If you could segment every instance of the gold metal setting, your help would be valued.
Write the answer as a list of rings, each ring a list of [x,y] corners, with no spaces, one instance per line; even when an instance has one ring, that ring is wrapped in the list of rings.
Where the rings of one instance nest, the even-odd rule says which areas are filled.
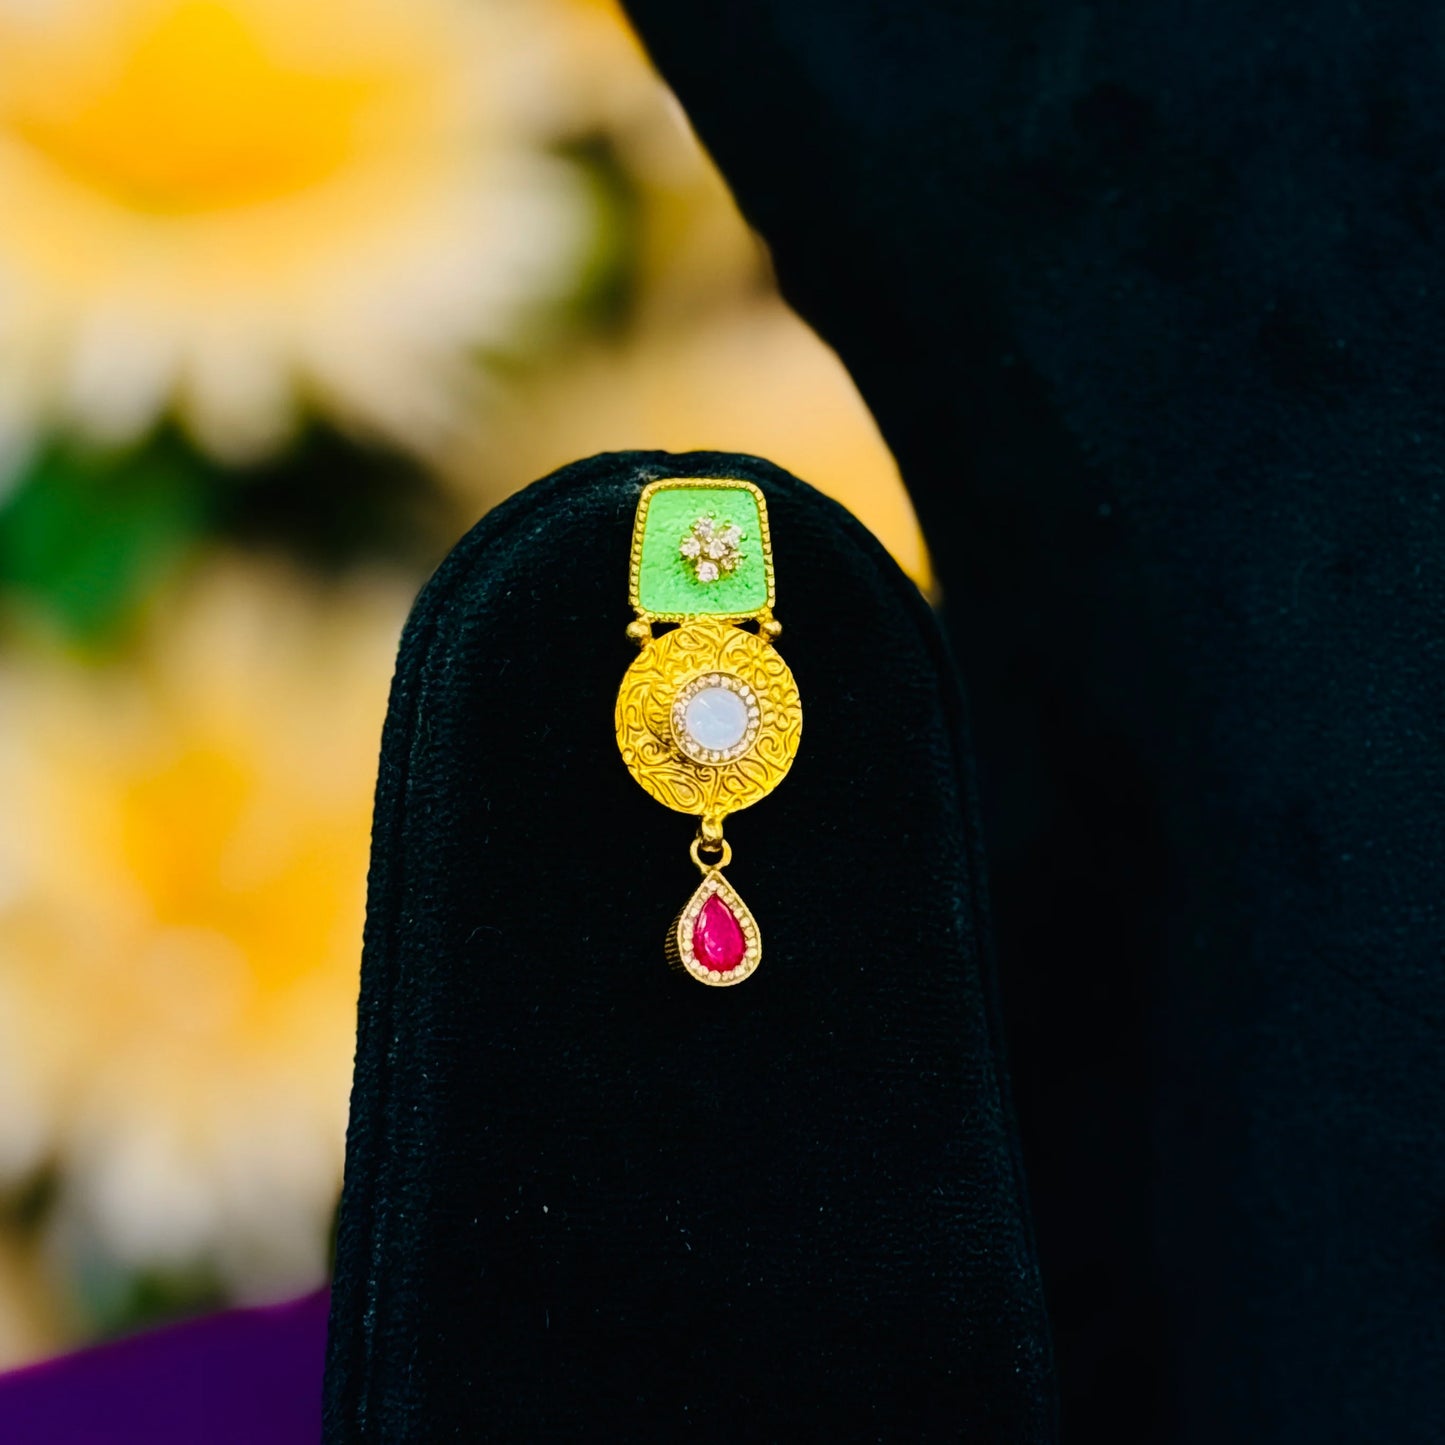
[[[640,650],[621,681],[614,723],[622,761],[641,787],[668,808],[698,817],[698,830],[689,851],[703,879],[668,930],[668,963],[708,986],[728,986],[751,976],[761,959],[761,938],[756,919],[721,871],[731,862],[732,850],[722,831],[726,817],[765,798],[786,777],[799,748],[802,725],[801,701],[793,675],[774,644],[782,629],[773,614],[775,595],[771,541],[764,495],[752,482],[703,478],[658,480],[646,486],[639,500],[632,542],[629,595],[636,617],[626,630]],[[745,566],[753,606],[746,610],[727,610],[740,591],[710,593],[704,583],[718,580],[717,568],[698,575],[696,538],[710,535],[680,500],[670,499],[650,537],[647,516],[663,491],[707,493],[712,501],[730,492],[747,493],[748,517],[756,505],[757,527],[718,524],[723,566],[729,574]],[[653,580],[669,546],[680,546],[690,572],[677,563],[659,583]],[[678,538],[656,535],[675,514],[683,527]],[[667,605],[648,608],[644,594],[648,588]],[[679,623],[658,634],[656,623]]]
[[[622,680],[614,720],[622,758],[634,778],[654,799],[677,811],[717,820],[751,805],[770,793],[786,775],[798,750],[803,720],[796,683],[785,661],[769,641],[732,624],[702,617],[682,624],[644,644]],[[699,746],[684,747],[675,734],[675,710],[690,689],[716,674],[736,682],[756,703],[759,713],[744,750],[713,756]]]
[[[750,751],[757,739],[761,726],[761,702],[757,695],[745,681],[731,674],[714,672],[702,675],[692,680],[679,693],[672,707],[672,732],[674,740],[683,753],[694,761],[714,766],[734,761]],[[694,738],[688,728],[688,706],[700,695],[719,691],[731,692],[745,711],[747,719],[743,736],[735,743],[720,749],[706,748]]]
[[[722,874],[721,865],[712,869],[703,863],[703,880],[668,931],[666,954],[669,965],[683,970],[696,980],[710,986],[725,986],[741,982],[755,971],[761,958],[761,942],[756,923],[746,906]],[[741,959],[733,968],[719,971],[710,968],[699,959],[693,943],[698,918],[710,898],[717,894],[738,920],[745,942],[745,949]]]

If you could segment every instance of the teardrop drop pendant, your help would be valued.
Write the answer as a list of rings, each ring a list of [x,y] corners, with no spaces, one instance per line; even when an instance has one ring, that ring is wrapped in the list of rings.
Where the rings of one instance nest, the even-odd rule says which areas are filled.
[[[750,911],[721,871],[731,859],[731,848],[723,841],[720,859],[715,865],[704,862],[699,855],[701,836],[692,845],[691,855],[704,877],[669,929],[665,952],[671,966],[683,969],[698,981],[711,985],[730,985],[744,980],[757,968],[761,955],[760,932]]]
[[[690,854],[703,879],[668,930],[666,953],[671,966],[712,987],[740,982],[756,971],[761,955],[760,931],[748,907],[723,874],[733,853],[722,832],[725,818],[767,796],[788,773],[799,745],[803,717],[792,671],[774,646],[782,628],[774,616],[773,564],[765,500],[756,485],[732,478],[672,478],[650,482],[640,494],[633,534],[629,599],[636,615],[626,632],[640,648],[619,689],[614,722],[622,760],[634,778],[656,801],[700,820]]]

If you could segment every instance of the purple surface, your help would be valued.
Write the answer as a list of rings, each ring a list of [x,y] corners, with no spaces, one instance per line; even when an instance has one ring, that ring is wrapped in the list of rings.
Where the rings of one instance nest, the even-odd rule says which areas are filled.
[[[0,1441],[7,1445],[318,1445],[321,1429],[321,1384],[328,1301],[324,1291],[278,1306],[229,1312],[126,1339],[0,1375]]]

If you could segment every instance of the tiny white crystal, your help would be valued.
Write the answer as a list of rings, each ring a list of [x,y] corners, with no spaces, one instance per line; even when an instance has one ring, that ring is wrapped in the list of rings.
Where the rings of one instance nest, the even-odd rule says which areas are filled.
[[[705,583],[716,581],[719,575],[719,570],[716,564],[710,561],[702,561],[697,565],[696,574],[699,581]]]
[[[680,554],[686,558],[696,558],[700,553],[702,544],[696,536],[687,536],[680,545]]]
[[[729,548],[720,538],[715,537],[707,543],[706,549],[708,557],[719,561],[728,555]]]
[[[733,525],[728,525],[721,530],[718,535],[719,540],[726,546],[731,547],[736,545],[741,539],[740,529]]]
[[[702,516],[695,520],[691,529],[700,537],[706,538],[712,535],[714,528],[714,519],[708,516]]]

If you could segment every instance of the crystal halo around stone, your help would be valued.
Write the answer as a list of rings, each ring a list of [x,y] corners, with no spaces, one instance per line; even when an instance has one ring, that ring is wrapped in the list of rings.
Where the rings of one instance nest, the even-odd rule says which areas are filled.
[[[723,765],[745,755],[755,744],[761,725],[761,706],[755,691],[740,678],[730,673],[710,672],[694,678],[679,691],[672,705],[671,726],[674,741],[686,757],[705,765]]]
[[[754,973],[761,959],[761,938],[750,910],[718,870],[712,870],[704,878],[670,931],[668,955],[696,980],[715,987],[739,983]]]

